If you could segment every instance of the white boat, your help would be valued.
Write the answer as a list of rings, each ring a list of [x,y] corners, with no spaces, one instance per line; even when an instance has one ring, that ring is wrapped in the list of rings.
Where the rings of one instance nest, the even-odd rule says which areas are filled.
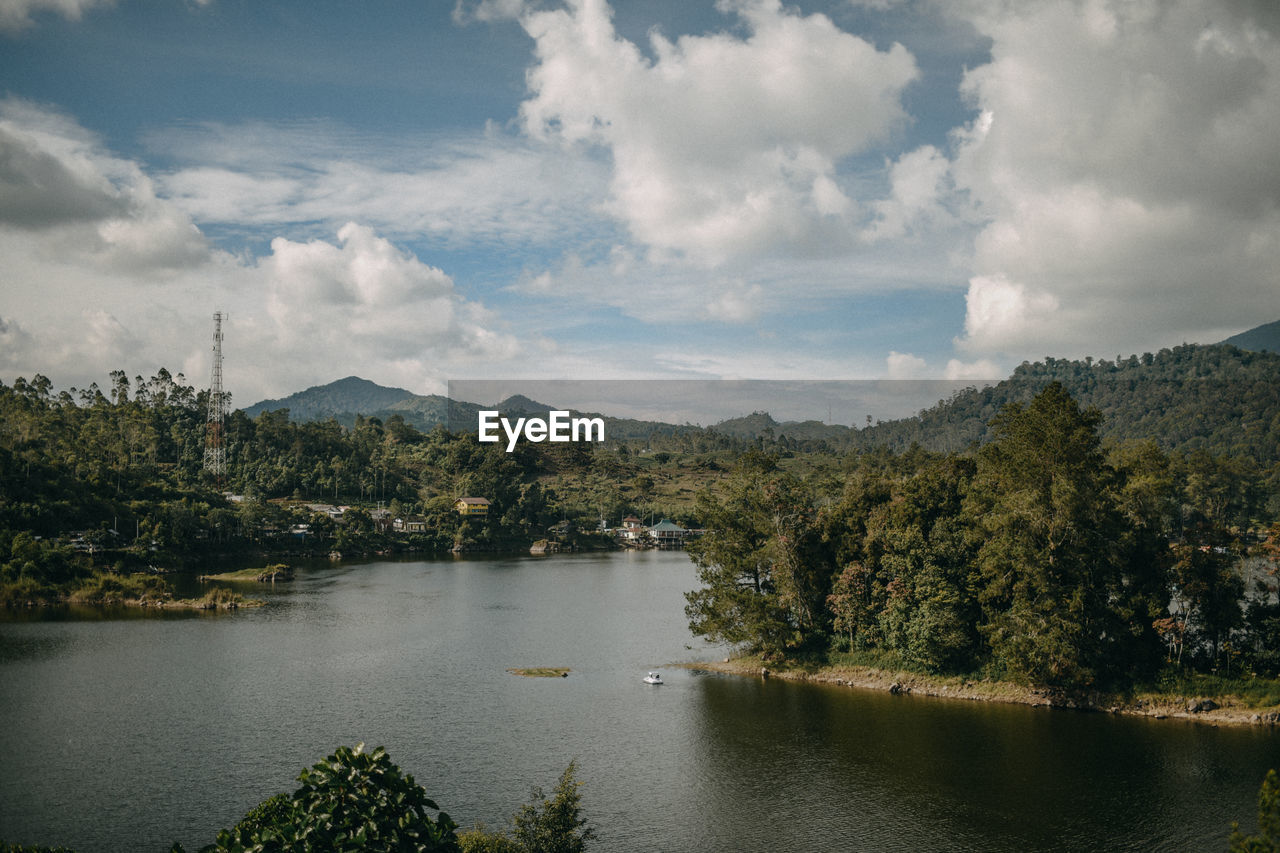
[[[649,671],[643,680],[646,683],[659,685],[664,683],[661,676],[658,672]]]

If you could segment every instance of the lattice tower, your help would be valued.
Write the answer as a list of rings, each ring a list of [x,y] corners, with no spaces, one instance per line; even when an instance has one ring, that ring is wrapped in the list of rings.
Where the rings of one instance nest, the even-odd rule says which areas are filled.
[[[214,333],[212,372],[210,391],[208,401],[204,458],[204,469],[220,482],[225,477],[225,453],[223,429],[225,414],[225,399],[222,374],[222,345],[223,337],[222,328],[223,312],[215,312],[214,317],[215,328]]]

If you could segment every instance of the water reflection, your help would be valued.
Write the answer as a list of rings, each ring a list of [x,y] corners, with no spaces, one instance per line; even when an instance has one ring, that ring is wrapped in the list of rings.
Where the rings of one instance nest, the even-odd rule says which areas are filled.
[[[1128,850],[1221,849],[1232,819],[1250,823],[1258,781],[1280,758],[1274,733],[1247,729],[1226,729],[1012,706],[993,705],[752,679],[711,678],[700,682],[705,709],[695,717],[701,728],[699,764],[707,768],[704,796],[741,805],[733,818],[707,828],[706,846],[730,832],[762,845],[781,836],[799,849]]]
[[[1250,825],[1258,785],[1267,767],[1280,766],[1280,737],[1271,729],[1225,729],[905,696],[676,670],[669,663],[717,656],[689,636],[681,608],[695,573],[682,553],[319,564],[298,568],[296,581],[253,590],[268,606],[215,617],[0,621],[0,837],[91,850],[166,849],[175,838],[194,850],[269,794],[293,789],[297,772],[343,743],[381,744],[459,821],[501,825],[537,784],[549,788],[571,759],[578,759],[586,806],[607,851],[928,849],[1015,850],[1221,849],[1232,818]],[[506,672],[520,666],[570,666],[568,679],[527,679]],[[649,669],[663,670],[663,687],[640,682]]]

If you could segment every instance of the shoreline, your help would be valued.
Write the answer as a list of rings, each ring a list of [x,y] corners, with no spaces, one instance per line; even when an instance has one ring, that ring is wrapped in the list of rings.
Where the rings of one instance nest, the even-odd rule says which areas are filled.
[[[774,678],[925,697],[1025,705],[1040,708],[1097,712],[1162,720],[1169,719],[1216,726],[1280,726],[1280,708],[1257,709],[1244,706],[1235,696],[1187,697],[1166,694],[1140,693],[1131,699],[1101,695],[1084,700],[1054,698],[1046,691],[1006,682],[981,681],[957,676],[934,676],[902,670],[884,670],[861,666],[827,666],[808,668],[775,668],[749,658],[727,658],[722,661],[682,664],[684,668],[763,679]]]

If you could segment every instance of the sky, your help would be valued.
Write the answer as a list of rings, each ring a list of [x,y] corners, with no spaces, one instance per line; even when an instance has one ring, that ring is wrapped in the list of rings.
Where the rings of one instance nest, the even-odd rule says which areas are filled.
[[[352,375],[421,393],[443,393],[450,379],[974,379],[1003,377],[1024,360],[1140,355],[1185,342],[1209,343],[1280,317],[1280,5],[1268,0],[587,0],[0,0],[0,381],[43,373],[59,388],[106,383],[109,370],[148,377],[163,366],[201,388],[209,385],[214,311],[224,312],[224,383],[240,406]]]

